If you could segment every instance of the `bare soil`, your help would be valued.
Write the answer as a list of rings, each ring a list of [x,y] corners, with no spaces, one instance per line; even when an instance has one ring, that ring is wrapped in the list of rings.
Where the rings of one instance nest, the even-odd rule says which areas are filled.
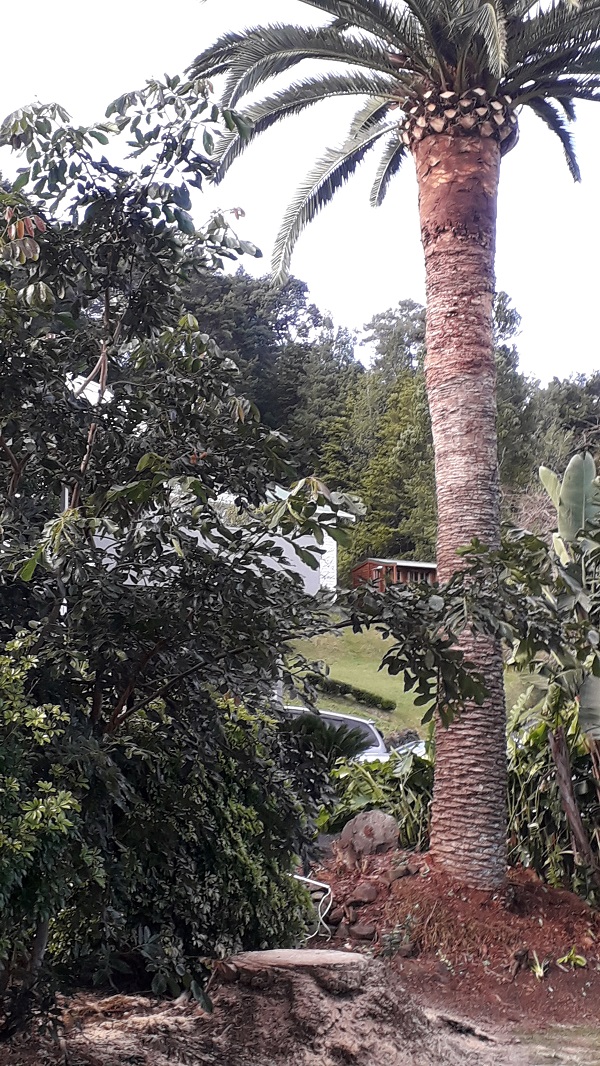
[[[375,928],[369,947],[375,956],[389,956],[389,969],[429,1007],[445,1006],[481,1024],[517,1026],[536,1029],[543,1025],[600,1022],[600,915],[574,894],[545,886],[530,870],[512,870],[505,893],[497,896],[466,890],[437,874],[430,858],[394,852],[364,857],[359,868],[350,870],[333,857],[315,876],[333,886],[334,910],[344,909],[360,926]],[[365,882],[377,889],[376,900],[362,904],[349,903]],[[344,920],[337,930],[336,944],[354,944],[353,925]],[[571,952],[586,964],[558,963]],[[544,969],[544,975],[536,976],[537,961]],[[408,864],[409,873],[396,877]]]

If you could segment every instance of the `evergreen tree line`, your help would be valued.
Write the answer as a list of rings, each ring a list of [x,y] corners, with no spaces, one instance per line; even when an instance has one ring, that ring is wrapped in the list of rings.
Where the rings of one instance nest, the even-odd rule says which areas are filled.
[[[188,297],[204,327],[239,367],[244,392],[257,405],[266,424],[290,438],[297,476],[314,473],[336,489],[358,493],[366,506],[366,515],[355,527],[350,548],[343,552],[342,571],[365,555],[434,559],[436,526],[433,452],[423,370],[425,354],[425,308],[411,300],[401,300],[397,306],[375,315],[359,335],[336,325],[310,301],[307,285],[294,277],[282,288],[273,288],[268,278],[254,279],[241,270],[234,274],[200,275]],[[552,527],[553,516],[536,474],[542,462],[561,473],[577,447],[596,447],[600,431],[600,373],[552,380],[546,387],[519,371],[518,337],[521,318],[504,292],[495,297],[495,351],[497,368],[499,453],[504,519],[542,534]]]

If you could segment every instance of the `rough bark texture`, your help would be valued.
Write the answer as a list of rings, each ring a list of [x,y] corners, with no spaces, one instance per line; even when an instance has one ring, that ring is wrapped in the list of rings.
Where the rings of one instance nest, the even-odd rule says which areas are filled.
[[[496,209],[501,149],[494,140],[474,137],[462,138],[442,134],[425,138],[414,150],[417,169],[422,240],[425,254],[427,287],[427,359],[425,368],[435,453],[438,530],[437,560],[439,580],[447,580],[460,564],[456,551],[476,536],[492,546],[499,538],[499,491],[496,426],[496,377],[492,329]],[[490,639],[465,636],[461,646],[483,672],[490,695],[483,707],[469,706],[447,731],[438,727],[431,846],[436,860],[466,885],[492,891],[501,886],[506,872],[506,768],[505,705],[501,648]]]
[[[561,797],[562,805],[570,827],[573,849],[575,854],[584,865],[593,872],[593,877],[596,884],[600,885],[600,875],[589,838],[583,822],[575,794],[573,782],[571,760],[563,726],[559,726],[556,730],[549,730],[548,739],[556,770],[556,777]]]

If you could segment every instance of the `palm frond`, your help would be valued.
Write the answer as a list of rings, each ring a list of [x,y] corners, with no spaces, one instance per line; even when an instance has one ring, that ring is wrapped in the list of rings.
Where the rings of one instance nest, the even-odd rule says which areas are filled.
[[[527,104],[529,99],[537,97],[553,98],[562,101],[566,99],[575,100],[579,99],[584,100],[595,101],[600,98],[600,72],[596,75],[586,75],[581,77],[551,78],[536,80],[525,88],[518,90],[515,96],[515,103]],[[600,65],[596,68],[600,71]]]
[[[343,64],[393,75],[397,72],[390,59],[387,50],[380,42],[356,36],[343,35],[328,28],[317,30],[294,26],[269,26],[248,33],[244,41],[229,58],[229,75],[224,92],[224,99],[231,106],[235,106],[243,96],[255,89],[258,85],[308,59],[314,59]]]
[[[405,22],[400,6],[383,0],[303,0],[304,3],[334,16],[368,32],[379,36],[390,44],[401,46],[405,45],[402,39],[405,30]]]
[[[504,11],[507,20],[512,20],[515,22],[522,19],[533,10],[539,8],[539,0],[504,0]]]
[[[434,60],[444,85],[450,77],[449,67],[453,66],[457,58],[451,33],[451,25],[456,13],[452,8],[453,0],[405,0],[407,9],[411,12],[421,27],[426,46]]]
[[[530,17],[521,19],[518,25],[513,27],[510,44],[510,64],[519,63],[545,55],[552,54],[558,61],[573,48],[585,51],[587,47],[596,45],[600,32],[600,0],[582,0],[579,6],[570,5],[563,0],[556,1],[547,9],[536,9],[536,13]]]
[[[562,117],[555,107],[546,99],[540,97],[528,100],[528,105],[538,117],[542,119],[551,130],[558,136],[563,148],[569,169],[575,181],[581,181],[581,176],[571,135],[566,126]]]
[[[506,24],[502,10],[491,2],[470,4],[453,22],[463,38],[460,50],[464,55],[472,50],[476,38],[481,38],[484,46],[484,63],[494,77],[500,78],[508,66],[507,50]]]
[[[209,49],[197,56],[187,69],[186,73],[190,79],[216,76],[228,70],[230,59],[245,41],[249,33],[259,32],[258,27],[254,29],[227,33],[212,44]]]
[[[407,147],[399,140],[398,133],[394,132],[386,144],[383,153],[370,194],[370,202],[372,207],[377,207],[381,205],[387,193],[391,180],[399,170],[408,153]]]
[[[350,138],[340,147],[328,150],[312,170],[300,187],[286,212],[274,246],[272,269],[275,282],[282,285],[287,279],[292,253],[301,233],[353,174],[368,152],[381,137],[392,130],[394,124],[382,123],[363,134],[361,138]]]
[[[353,138],[359,137],[382,120],[389,110],[389,100],[380,97],[374,96],[368,98],[355,114],[351,122],[347,138],[347,141]]]
[[[317,103],[335,97],[376,95],[380,101],[383,97],[385,109],[397,93],[399,88],[398,80],[375,72],[368,75],[360,71],[342,71],[294,82],[290,86],[244,109],[244,116],[252,126],[250,136],[241,139],[237,130],[226,134],[217,142],[216,152],[219,163],[214,177],[217,183],[221,181],[233,163],[256,136],[290,115],[298,114]]]

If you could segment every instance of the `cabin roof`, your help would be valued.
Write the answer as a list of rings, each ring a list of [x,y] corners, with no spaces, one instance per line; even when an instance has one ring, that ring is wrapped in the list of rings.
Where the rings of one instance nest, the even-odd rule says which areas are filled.
[[[403,567],[407,567],[429,569],[436,569],[436,563],[414,560],[370,557],[366,557],[352,567],[352,571],[369,562],[378,564],[395,565]]]

